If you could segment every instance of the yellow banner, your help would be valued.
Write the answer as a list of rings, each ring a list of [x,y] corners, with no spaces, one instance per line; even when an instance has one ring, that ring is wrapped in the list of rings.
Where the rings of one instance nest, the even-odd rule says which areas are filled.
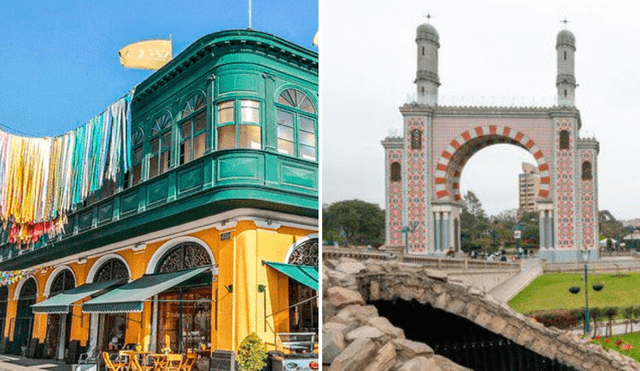
[[[118,53],[120,57],[120,61],[123,66],[129,68],[146,69],[155,70],[159,69],[172,59],[172,45],[170,40],[150,40],[134,43],[123,47]]]

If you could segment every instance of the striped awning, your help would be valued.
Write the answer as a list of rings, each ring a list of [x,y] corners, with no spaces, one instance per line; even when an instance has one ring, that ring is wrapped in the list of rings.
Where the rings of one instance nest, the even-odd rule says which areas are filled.
[[[122,279],[116,280],[83,284],[82,286],[67,290],[48,299],[32,305],[33,312],[36,313],[61,314],[66,314],[70,312],[74,303],[85,298],[105,291],[118,285],[124,284],[127,280]]]

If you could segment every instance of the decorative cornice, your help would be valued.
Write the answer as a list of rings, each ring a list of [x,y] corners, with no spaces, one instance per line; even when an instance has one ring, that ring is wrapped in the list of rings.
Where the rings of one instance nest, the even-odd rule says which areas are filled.
[[[437,73],[430,71],[420,70],[422,71],[417,71],[416,75],[416,79],[414,83],[425,80],[433,82],[440,86],[439,77]]]
[[[416,43],[420,42],[421,41],[425,41],[430,42],[434,44],[439,48],[440,44],[438,38],[431,34],[427,33],[419,33],[416,38]]]
[[[570,84],[574,86],[574,87],[577,86],[575,76],[570,74],[559,74],[557,75],[556,86],[557,86],[563,83]]]

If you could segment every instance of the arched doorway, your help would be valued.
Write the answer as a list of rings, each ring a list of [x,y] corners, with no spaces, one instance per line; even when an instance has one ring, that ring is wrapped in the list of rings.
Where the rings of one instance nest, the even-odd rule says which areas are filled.
[[[204,274],[200,274],[171,289],[158,294],[154,311],[157,315],[157,327],[156,345],[158,350],[168,347],[174,352],[184,352],[188,349],[198,349],[202,346],[210,348],[211,335],[212,295],[212,275],[208,272]],[[163,273],[179,271],[200,267],[212,265],[212,260],[207,248],[196,242],[184,242],[176,245],[167,250],[158,261],[154,273]]]
[[[95,333],[97,337],[96,349],[99,351],[116,350],[120,349],[125,345],[124,341],[126,333],[127,323],[127,319],[126,314],[113,313],[115,314],[100,314],[98,320],[98,329],[97,333],[92,331],[92,337]],[[103,262],[96,272],[94,277],[93,282],[103,282],[117,280],[129,280],[129,271],[125,263],[121,260],[117,258],[112,258]]]
[[[6,315],[8,299],[8,287],[6,286],[0,286],[0,332],[1,336],[4,336],[4,333],[6,321]]]
[[[32,333],[33,327],[33,317],[34,317],[31,305],[35,304],[37,293],[37,282],[33,277],[29,277],[21,287],[19,292],[16,317],[14,321],[13,346],[13,354],[24,354],[28,348]]]
[[[62,359],[64,358],[65,351],[68,347],[70,338],[72,319],[72,312],[65,314],[49,314],[47,321],[47,331],[45,341],[44,357]],[[67,290],[74,288],[76,284],[73,274],[70,269],[65,269],[57,273],[52,282],[50,292],[50,298],[55,296]]]
[[[289,279],[289,303],[301,303],[290,308],[289,313],[289,332],[313,332],[318,333],[318,305],[316,297],[318,293],[309,287],[299,283],[293,279]],[[302,265],[318,267],[318,237],[316,235],[303,238],[293,245],[288,256],[286,263],[294,265]]]

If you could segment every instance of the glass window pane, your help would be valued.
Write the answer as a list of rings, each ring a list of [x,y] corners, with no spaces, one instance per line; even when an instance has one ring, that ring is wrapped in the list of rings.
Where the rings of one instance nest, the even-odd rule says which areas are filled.
[[[279,110],[277,112],[277,121],[279,125],[284,125],[293,127],[293,115],[294,114]]]
[[[180,163],[181,165],[190,161],[191,161],[191,140],[183,141],[180,145]]]
[[[251,125],[239,125],[239,147],[242,148],[261,149],[261,129],[259,126]]]
[[[259,123],[259,102],[248,100],[241,100],[241,118],[242,122]]]
[[[294,139],[294,132],[293,128],[279,125],[278,128],[278,138],[284,139],[289,141],[293,141]]]
[[[301,132],[300,131],[299,138],[299,143],[302,145],[306,145],[315,147],[315,135],[311,133]]]
[[[149,178],[152,178],[158,175],[158,157],[157,155],[150,157],[149,166]]]
[[[194,156],[193,154],[194,159],[201,157],[204,154],[205,150],[205,133],[201,133],[201,134],[196,136],[194,139]]]
[[[220,124],[234,121],[234,106],[233,101],[226,101],[228,102],[223,102],[218,104],[218,123]]]
[[[300,147],[300,155],[303,159],[312,160],[316,160],[316,158],[315,147],[314,147],[302,145]]]
[[[299,126],[300,130],[307,131],[305,132],[315,133],[315,128],[314,121],[310,119],[303,117],[299,117]]]
[[[278,139],[278,152],[284,154],[293,155],[294,153],[294,144],[293,142],[280,139]]]
[[[166,151],[161,154],[161,171],[159,172],[163,173],[165,172],[169,169],[170,163],[170,151]]]
[[[139,165],[134,166],[133,173],[133,183],[134,185],[139,183],[141,179],[141,164],[137,164]]]
[[[134,164],[138,164],[141,162],[142,158],[142,147],[137,147],[139,148],[134,149],[133,162]]]
[[[202,131],[204,131],[206,127],[206,111],[202,111],[196,115],[195,122],[195,131],[196,133]]]
[[[187,121],[182,123],[180,129],[181,135],[181,139],[183,140],[191,137],[192,132],[191,131],[192,124],[190,119]]]
[[[218,136],[218,144],[217,149],[225,149],[236,148],[236,138],[235,125],[229,125],[223,126],[218,128],[217,132]]]
[[[157,138],[153,139],[152,139],[150,143],[151,145],[151,150],[152,154],[157,154],[159,149],[159,139]]]
[[[162,135],[162,151],[170,151],[171,149],[171,132],[169,131]]]

